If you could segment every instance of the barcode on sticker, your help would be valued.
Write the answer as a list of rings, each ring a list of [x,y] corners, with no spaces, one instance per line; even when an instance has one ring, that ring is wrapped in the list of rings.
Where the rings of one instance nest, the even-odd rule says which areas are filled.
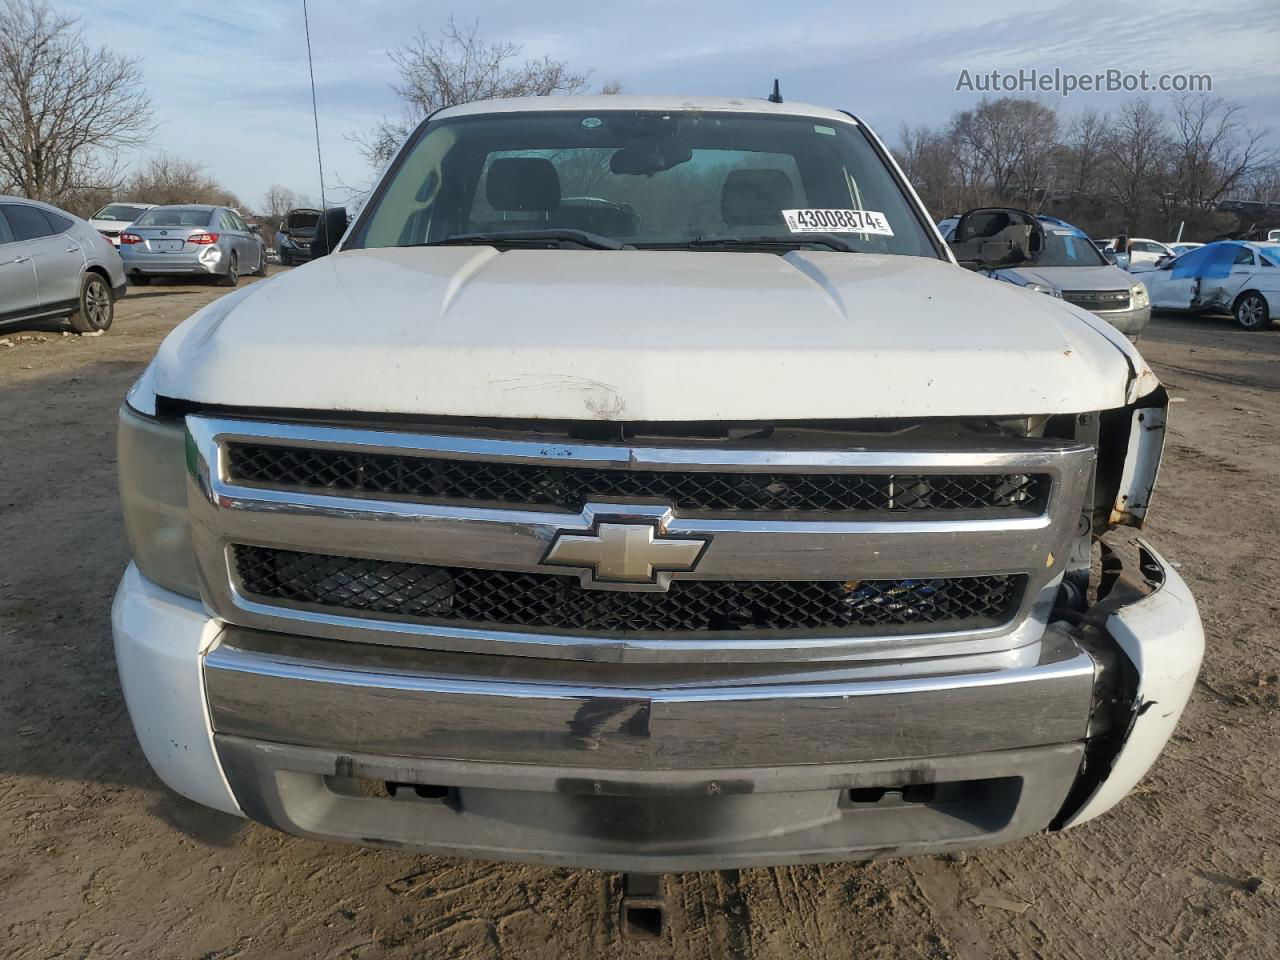
[[[810,208],[785,210],[781,211],[788,228],[792,233],[821,232],[862,233],[889,236],[895,235],[884,214],[878,211],[847,209]]]

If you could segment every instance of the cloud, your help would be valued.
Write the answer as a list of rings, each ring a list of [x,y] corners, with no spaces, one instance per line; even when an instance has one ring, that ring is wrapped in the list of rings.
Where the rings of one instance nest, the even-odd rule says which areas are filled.
[[[649,0],[610,4],[514,0],[471,0],[455,8],[459,22],[479,19],[482,37],[523,44],[527,55],[565,58],[574,69],[593,69],[593,82],[619,78],[629,92],[761,96],[779,76],[784,97],[851,109],[892,139],[901,123],[938,123],[978,98],[953,90],[959,70],[1038,68],[1089,72],[1108,69],[1212,73],[1215,93],[1245,102],[1254,123],[1274,124],[1280,114],[1280,22],[1273,0],[1234,0],[1218,4],[1180,0],[1155,5],[1011,0],[990,0],[979,7],[932,1],[904,10],[899,6],[819,0],[785,6],[776,0]],[[213,174],[249,201],[260,196],[273,181],[314,192],[315,156],[305,42],[300,3],[224,0],[216,5],[171,4],[164,15],[149,15],[140,0],[59,0],[58,6],[79,12],[93,41],[140,56],[158,115],[165,119],[154,146],[204,160]],[[363,161],[347,136],[401,110],[389,86],[396,76],[386,53],[421,28],[435,30],[448,16],[448,7],[401,0],[309,0],[321,133],[327,170],[352,182],[368,177]],[[1070,97],[1064,107],[1119,105],[1122,95]]]

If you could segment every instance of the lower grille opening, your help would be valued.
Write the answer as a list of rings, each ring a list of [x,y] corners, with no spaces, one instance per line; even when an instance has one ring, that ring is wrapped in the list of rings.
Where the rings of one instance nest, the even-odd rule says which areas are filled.
[[[448,798],[452,788],[443,785],[408,783],[393,781],[385,781],[385,788],[388,795],[394,798],[404,796],[425,800],[444,800]]]
[[[753,630],[820,632],[936,632],[997,627],[1009,621],[1021,600],[1026,578],[1020,575],[832,581],[674,581],[667,592],[627,592],[584,589],[575,576],[459,568],[308,553],[236,544],[233,553],[241,590],[261,600],[285,606],[316,606],[354,613],[454,624],[570,631],[687,633]]]

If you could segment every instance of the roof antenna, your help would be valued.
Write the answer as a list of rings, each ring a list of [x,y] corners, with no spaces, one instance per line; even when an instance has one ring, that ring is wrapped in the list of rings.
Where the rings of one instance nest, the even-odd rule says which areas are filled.
[[[779,81],[776,77],[773,82],[773,88],[771,93],[767,99],[769,102],[776,103],[782,103],[783,99],[780,93],[779,85]]]
[[[331,246],[327,234],[327,225],[324,213],[326,209],[325,189],[320,137],[318,125],[318,111],[317,106],[307,4],[307,0],[302,0],[305,33],[309,72],[317,157],[320,180],[321,214],[319,226],[327,249]]]

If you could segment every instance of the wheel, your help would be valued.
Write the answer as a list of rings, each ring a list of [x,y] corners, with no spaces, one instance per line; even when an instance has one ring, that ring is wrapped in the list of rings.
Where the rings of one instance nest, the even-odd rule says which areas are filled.
[[[128,277],[130,285],[135,286],[146,286],[151,283],[152,277],[147,275],[135,274]]]
[[[239,267],[237,254],[232,252],[229,262],[227,273],[223,276],[219,278],[218,283],[223,286],[234,287],[238,286],[239,275],[238,271]]]
[[[265,277],[267,274],[267,267],[266,248],[262,245],[260,252],[258,266],[252,275],[256,277]]]
[[[1249,292],[1239,298],[1235,306],[1234,313],[1236,321],[1241,328],[1252,331],[1262,330],[1270,325],[1269,308],[1265,299],[1261,294],[1254,292]]]
[[[70,317],[71,326],[78,333],[90,333],[107,330],[111,325],[114,313],[114,304],[111,291],[106,281],[98,273],[88,272],[82,278],[77,310]]]

